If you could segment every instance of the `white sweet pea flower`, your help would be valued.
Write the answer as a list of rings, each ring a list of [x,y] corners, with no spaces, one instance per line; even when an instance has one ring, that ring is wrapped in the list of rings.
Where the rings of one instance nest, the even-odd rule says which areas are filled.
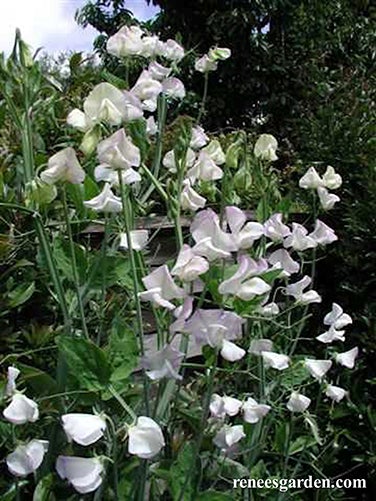
[[[180,380],[182,379],[178,372],[182,361],[185,355],[168,344],[164,348],[156,352],[144,356],[141,361],[141,365],[145,370],[148,377],[152,380],[159,380],[166,378]]]
[[[353,369],[355,365],[355,360],[358,356],[359,351],[358,347],[354,347],[354,348],[346,352],[336,354],[335,358],[336,362],[345,367],[351,369]]]
[[[90,414],[74,413],[66,414],[61,417],[63,428],[69,442],[73,441],[83,446],[88,446],[98,441],[103,435],[106,428],[106,422],[104,418],[100,416]]]
[[[71,111],[68,115],[66,120],[68,125],[77,129],[82,132],[87,132],[94,124],[91,118],[82,111],[76,108]]]
[[[347,392],[346,390],[340,387],[329,384],[328,384],[326,388],[325,394],[331,399],[336,402],[338,403],[339,402],[346,396]]]
[[[148,117],[146,121],[146,134],[150,137],[151,137],[157,134],[158,130],[158,126],[153,116],[152,115]]]
[[[124,93],[111,84],[104,82],[106,83],[101,83],[94,87],[84,102],[84,112],[93,123],[104,122],[110,125],[118,126],[127,118],[127,101]]]
[[[300,268],[300,264],[292,259],[289,253],[284,249],[278,249],[271,254],[267,259],[270,264],[274,266],[278,266],[283,269],[282,275],[285,277],[291,276],[293,274],[298,273]]]
[[[11,396],[15,393],[16,389],[16,380],[21,372],[16,367],[10,366],[9,365],[7,372],[7,381],[6,390],[5,392],[7,396]]]
[[[276,161],[278,158],[276,154],[276,151],[278,147],[278,143],[275,137],[269,134],[261,134],[257,140],[254,147],[254,155],[258,158],[268,161]]]
[[[161,82],[169,76],[172,70],[169,68],[162,65],[155,61],[151,61],[147,69],[152,78]]]
[[[285,248],[291,247],[297,251],[303,251],[308,249],[317,247],[317,241],[310,235],[308,235],[308,231],[305,227],[300,224],[296,223],[292,223],[292,233],[285,238],[283,244]]]
[[[109,167],[105,165],[98,165],[94,170],[94,176],[97,182],[103,182],[107,183],[111,186],[119,187],[119,177],[118,172]],[[141,177],[139,173],[131,168],[125,170],[121,170],[121,176],[123,185],[129,185],[141,181]]]
[[[139,166],[141,161],[140,150],[135,146],[130,138],[125,133],[124,129],[120,129],[113,134],[108,138],[100,142],[97,147],[97,154],[102,166],[116,170],[125,170]]]
[[[200,126],[197,126],[192,128],[192,134],[190,143],[190,147],[194,150],[197,150],[202,148],[209,142],[209,138],[205,133],[204,129]]]
[[[157,35],[147,35],[142,38],[142,44],[143,46],[141,55],[146,58],[149,58],[154,57],[158,55],[158,48],[160,41]]]
[[[261,315],[267,317],[271,317],[279,314],[280,310],[278,304],[274,302],[272,302],[267,304],[261,305],[258,307],[257,312]]]
[[[220,430],[215,436],[212,442],[223,451],[226,452],[233,446],[246,436],[244,432],[244,429],[242,425],[228,426],[230,425],[224,425]]]
[[[132,230],[130,233],[132,250],[139,251],[143,250],[146,246],[148,242],[148,237],[149,235],[147,230]],[[120,233],[120,239],[119,248],[121,249],[128,250],[129,246],[128,245],[128,239],[126,233]]]
[[[197,59],[196,59],[194,67],[196,71],[200,72],[201,73],[207,73],[212,71],[216,71],[218,67],[218,63],[217,61],[212,59],[206,54],[201,57]]]
[[[186,296],[186,292],[175,284],[172,278],[167,266],[163,265],[153,271],[141,280],[147,290],[138,294],[142,301],[150,301],[158,306],[172,310],[175,309],[175,305],[170,302],[173,299],[178,299]]]
[[[14,424],[19,425],[24,424],[28,422],[34,422],[38,420],[39,416],[39,411],[37,403],[20,393],[15,393],[12,397],[11,403],[4,409],[3,414],[4,418],[8,421]]]
[[[114,213],[118,213],[122,211],[122,203],[120,198],[114,195],[110,187],[110,183],[106,183],[100,194],[93,198],[87,201],[84,201],[84,205],[88,208],[93,210],[97,212]]]
[[[307,171],[299,181],[299,187],[303,188],[304,189],[317,189],[320,187],[324,186],[324,183],[314,167],[310,167]]]
[[[342,179],[340,175],[339,174],[335,172],[334,168],[332,166],[328,166],[323,176],[323,180],[324,186],[328,189],[334,190],[340,187],[342,183]]]
[[[206,199],[197,193],[192,187],[189,179],[185,179],[183,182],[183,187],[180,199],[181,207],[183,210],[187,210],[196,211],[204,207],[206,203]]]
[[[218,140],[213,140],[200,150],[197,160],[191,169],[188,171],[187,176],[191,179],[192,183],[197,179],[205,181],[211,181],[221,179],[223,176],[223,171],[219,166],[225,163],[225,155]]]
[[[144,47],[142,39],[144,33],[138,26],[132,25],[134,26],[124,26],[115,34],[108,39],[106,47],[108,53],[115,56],[120,57],[126,57],[138,55],[141,55]]]
[[[264,228],[262,224],[255,222],[246,222],[246,216],[242,210],[234,206],[228,206],[225,210],[226,220],[231,232],[231,234],[236,243],[238,249],[247,249],[251,247],[255,241],[261,238],[264,233]]]
[[[184,303],[173,311],[173,314],[176,319],[170,326],[169,331],[171,335],[177,332],[184,332],[185,322],[191,315],[193,310],[193,298],[189,296],[184,299]]]
[[[165,442],[160,426],[152,419],[141,415],[137,420],[136,424],[130,427],[128,431],[129,440],[128,445],[128,452],[133,455],[136,455],[143,459],[150,459],[157,455],[164,446]]]
[[[169,150],[165,155],[162,161],[163,166],[167,168],[172,173],[177,173],[178,171],[178,166],[176,161],[175,154],[174,150]],[[185,157],[185,166],[183,167],[192,167],[196,159],[196,153],[190,148],[188,148]]]
[[[243,417],[244,421],[253,424],[257,423],[261,419],[268,414],[271,409],[270,405],[261,404],[257,403],[253,398],[249,397],[243,404],[242,407]]]
[[[311,278],[308,276],[304,276],[301,280],[293,284],[289,284],[285,289],[286,296],[287,295],[295,297],[296,302],[301,304],[320,303],[321,301],[321,297],[316,291],[312,290],[306,292],[302,292],[311,284]]]
[[[297,392],[292,392],[292,393],[287,404],[287,408],[292,412],[304,412],[309,406],[311,402],[311,399]]]
[[[282,213],[277,213],[272,215],[268,220],[264,222],[264,232],[265,236],[272,240],[277,242],[282,240],[291,234],[291,231],[289,227],[283,223],[282,218]]]
[[[174,40],[169,39],[165,42],[159,42],[157,49],[157,54],[171,61],[175,62],[179,62],[185,55],[183,47]]]
[[[7,455],[6,462],[9,472],[18,477],[24,477],[36,471],[42,463],[46,452],[48,449],[49,442],[45,440],[40,440],[34,439],[26,444],[20,445],[11,453]]]
[[[256,339],[251,341],[250,346],[248,352],[255,355],[261,355],[262,352],[271,352],[273,348],[273,343],[271,340],[267,339]]]
[[[325,315],[324,320],[324,325],[329,325],[330,327],[334,327],[334,329],[341,329],[352,323],[352,319],[349,314],[344,313],[342,307],[336,303],[332,303],[332,309],[329,313]]]
[[[183,99],[186,94],[185,88],[183,82],[177,78],[174,77],[170,77],[163,80],[162,85],[163,90],[161,91],[168,97],[174,99]]]
[[[317,219],[315,223],[315,227],[313,232],[309,234],[309,237],[313,239],[318,245],[326,245],[338,240],[338,238],[335,233],[334,230],[321,221],[322,220]]]
[[[305,359],[304,363],[306,367],[312,376],[319,381],[322,379],[331,367],[332,365],[332,361],[330,360],[321,360],[309,359]]]
[[[196,279],[201,275],[205,273],[209,270],[209,265],[208,261],[204,258],[200,256],[195,255],[191,248],[186,244],[184,244],[180,251],[176,262],[174,267],[171,271],[171,274],[179,277],[183,281],[190,282]]]
[[[214,61],[219,60],[223,61],[231,57],[231,50],[228,48],[226,48],[214,47],[209,50],[208,55],[209,58]]]
[[[246,353],[246,351],[238,346],[234,343],[225,339],[223,339],[222,344],[220,351],[221,356],[226,360],[232,362],[238,361],[244,357]]]
[[[238,261],[239,267],[233,276],[221,283],[218,288],[218,292],[221,294],[226,294],[234,295],[245,301],[248,301],[259,295],[265,294],[271,290],[270,285],[260,278],[255,276],[267,270],[267,264],[264,260],[254,261],[246,255],[240,255]]]
[[[133,93],[129,91],[123,90],[122,92],[124,97],[125,103],[124,117],[124,121],[129,122],[139,119],[143,117],[143,110],[141,101]]]
[[[83,182],[85,177],[85,173],[80,164],[73,148],[68,147],[51,156],[48,161],[48,168],[42,172],[40,176],[42,181],[50,185],[60,181],[64,182],[65,181],[74,184],[79,184]]]
[[[338,330],[334,328],[336,327],[330,326],[330,328],[325,332],[316,337],[317,340],[323,343],[327,344],[331,343],[335,341],[339,341],[344,342],[345,340],[345,335],[344,337],[345,331],[343,330]]]
[[[156,107],[156,100],[158,96],[163,90],[162,84],[157,80],[153,79],[151,75],[147,70],[143,70],[131,91],[142,103],[143,108],[151,112],[155,111]]]
[[[95,491],[101,484],[103,479],[102,478],[103,466],[100,460],[96,458],[91,458],[71,456],[58,456],[56,463],[56,470],[61,479],[67,479],[69,483],[73,486],[75,490],[81,494],[85,494]]]
[[[287,355],[275,353],[276,352],[266,351],[261,351],[261,355],[264,363],[267,368],[271,367],[280,371],[285,369],[289,367],[290,359]]]
[[[329,193],[327,189],[323,187],[318,187],[317,190],[321,206],[324,210],[330,210],[334,207],[335,203],[339,202],[341,198],[334,194]]]
[[[242,406],[242,402],[236,398],[225,396],[221,397],[221,396],[217,394],[212,394],[211,400],[209,408],[212,416],[218,419],[225,418],[226,415],[233,416],[237,415],[240,410]]]

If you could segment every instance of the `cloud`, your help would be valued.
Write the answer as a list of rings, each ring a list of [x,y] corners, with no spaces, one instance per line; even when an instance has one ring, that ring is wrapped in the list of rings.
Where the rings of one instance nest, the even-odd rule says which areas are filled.
[[[77,9],[86,4],[85,0],[2,0],[0,22],[0,51],[10,52],[13,45],[16,27],[20,29],[23,39],[35,49],[42,46],[47,52],[91,50],[93,39],[97,36],[98,32],[90,27],[83,29],[75,23],[74,16]],[[147,5],[145,0],[130,0],[127,4],[127,8],[133,12],[136,18],[141,20],[148,19],[159,11],[154,7]]]

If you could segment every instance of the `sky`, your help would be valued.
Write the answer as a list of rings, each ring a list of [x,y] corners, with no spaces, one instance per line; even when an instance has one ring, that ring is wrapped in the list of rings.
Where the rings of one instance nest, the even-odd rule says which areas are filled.
[[[15,31],[17,27],[21,30],[22,38],[35,50],[41,46],[47,52],[55,54],[61,51],[91,51],[92,43],[98,32],[90,27],[83,29],[78,26],[73,18],[77,9],[85,5],[86,0],[0,0],[0,51],[9,54],[13,45]],[[159,11],[153,6],[148,6],[145,0],[126,0],[125,4],[128,9],[132,11],[137,19],[144,20],[151,18]]]

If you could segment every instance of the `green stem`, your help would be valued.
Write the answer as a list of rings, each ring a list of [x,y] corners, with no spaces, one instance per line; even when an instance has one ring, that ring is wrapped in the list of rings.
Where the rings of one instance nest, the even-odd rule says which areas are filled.
[[[137,416],[131,408],[124,400],[121,396],[115,389],[111,384],[108,388],[110,392],[114,397],[120,404],[127,413],[128,413],[134,423],[137,419]]]
[[[197,119],[197,124],[199,124],[205,111],[205,106],[207,98],[208,90],[208,82],[209,78],[208,77],[208,73],[206,72],[204,76],[204,88],[203,95],[200,107],[199,113]]]
[[[97,335],[97,345],[100,345],[102,333],[104,329],[105,314],[106,300],[106,285],[107,263],[106,255],[109,232],[109,222],[108,215],[106,212],[105,214],[104,237],[102,243],[101,258],[102,268],[101,285],[102,293],[102,297],[100,313],[100,320],[99,327]]]
[[[153,174],[147,167],[146,165],[142,164],[141,168],[147,176],[151,182],[152,184],[161,196],[166,204],[169,200],[168,194],[166,192],[155,176]],[[142,200],[143,204],[146,201],[144,196]]]
[[[69,213],[65,185],[62,190],[62,194],[63,210],[70,250],[71,258],[71,262],[73,277],[74,282],[76,291],[77,299],[82,326],[83,332],[85,337],[89,338],[84,309],[82,298],[80,291],[80,282],[78,273],[76,256],[74,244],[72,231],[70,223]]]
[[[143,357],[145,353],[144,342],[144,336],[141,303],[139,296],[139,286],[135,254],[132,247],[131,234],[131,229],[130,216],[131,212],[128,201],[130,199],[126,197],[121,171],[119,169],[118,174],[119,184],[121,195],[124,222],[127,238],[128,248],[130,260],[134,295],[136,307],[136,317],[139,336],[140,352]],[[147,416],[149,413],[149,381],[144,371],[144,397],[145,409]]]

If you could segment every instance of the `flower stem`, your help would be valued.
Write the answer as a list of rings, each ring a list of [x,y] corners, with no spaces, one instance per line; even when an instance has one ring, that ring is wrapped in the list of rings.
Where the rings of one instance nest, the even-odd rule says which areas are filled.
[[[207,98],[208,90],[208,79],[209,81],[208,73],[205,73],[204,78],[204,88],[203,95],[200,107],[199,113],[197,119],[197,124],[199,124],[205,111],[205,107]]]
[[[131,417],[132,421],[136,421],[137,417],[133,410],[131,408],[124,400],[121,396],[115,389],[111,384],[108,388],[110,392],[128,414]]]

